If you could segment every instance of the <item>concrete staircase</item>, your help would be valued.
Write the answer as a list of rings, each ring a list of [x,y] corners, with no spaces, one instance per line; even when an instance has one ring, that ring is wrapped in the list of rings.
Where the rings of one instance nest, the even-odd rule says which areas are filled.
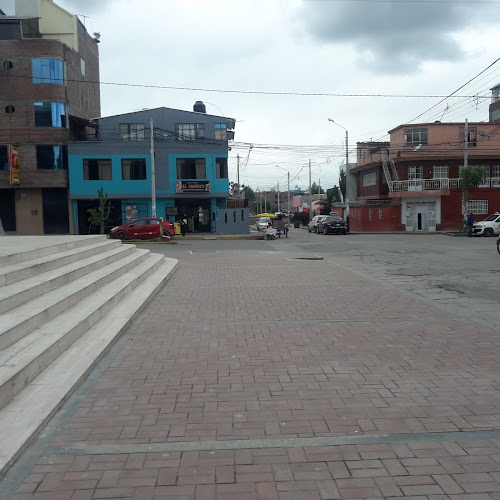
[[[57,237],[5,237],[0,239],[0,478],[4,475],[41,428],[106,352],[135,315],[163,284],[176,265],[177,261],[103,236]]]

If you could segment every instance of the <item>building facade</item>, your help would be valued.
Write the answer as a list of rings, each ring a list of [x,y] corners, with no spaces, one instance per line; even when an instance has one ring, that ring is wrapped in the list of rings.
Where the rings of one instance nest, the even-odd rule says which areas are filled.
[[[447,123],[435,122],[429,123],[401,125],[389,131],[390,142],[357,143],[357,167],[351,171],[355,175],[358,198],[351,208],[350,221],[352,230],[429,231],[458,230],[463,222],[462,194],[460,172],[464,166],[479,166],[485,171],[481,185],[470,191],[466,211],[474,213],[477,221],[500,209],[500,124],[486,122],[470,123]]]
[[[73,141],[69,146],[69,166],[70,194],[75,233],[86,234],[93,229],[89,227],[88,210],[96,205],[97,191],[101,188],[111,202],[111,214],[108,226],[121,224],[131,219],[150,216],[165,217],[174,222],[179,221],[183,215],[187,215],[189,232],[215,232],[220,210],[226,209],[229,192],[228,165],[228,141],[234,137],[235,120],[224,117],[207,115],[203,103],[197,102],[191,112],[164,107],[100,118],[97,140]]]
[[[94,133],[90,120],[100,116],[99,68],[98,40],[90,36],[78,18],[58,6],[51,0],[16,0],[16,16],[0,15],[0,148],[0,216],[6,231],[14,231],[18,234],[66,234],[72,232],[68,192],[67,143],[72,139]]]

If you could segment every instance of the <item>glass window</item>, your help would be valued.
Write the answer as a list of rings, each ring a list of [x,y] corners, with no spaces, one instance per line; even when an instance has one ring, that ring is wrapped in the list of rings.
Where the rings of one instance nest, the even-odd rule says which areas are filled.
[[[112,180],[112,168],[111,159],[83,159],[83,174],[84,180]]]
[[[5,145],[0,145],[0,171],[7,171],[9,170],[8,159],[8,147]]]
[[[433,169],[433,178],[436,179],[443,179],[448,178],[448,166],[434,166]]]
[[[487,214],[488,212],[488,201],[486,200],[471,200],[467,201],[466,213],[481,214]]]
[[[122,180],[146,180],[146,161],[143,157],[138,159],[121,159],[122,169]]]
[[[65,104],[56,102],[34,102],[35,122],[35,126],[40,127],[59,127],[66,128],[66,121]]]
[[[405,132],[405,146],[416,146],[420,144],[424,145],[428,145],[428,128],[418,128],[416,129],[407,129]]]
[[[56,59],[50,59],[47,58],[43,59],[32,59],[33,84],[53,84],[64,85],[64,68],[63,61]]]
[[[227,125],[225,124],[215,124],[215,139],[218,140],[225,140],[227,139],[227,135],[226,133],[227,129]]]
[[[177,169],[177,179],[206,179],[206,163],[205,158],[192,159],[190,158],[178,158],[176,163]]]
[[[144,140],[144,123],[120,123],[120,135],[122,140],[136,141],[140,141]]]
[[[192,140],[201,139],[205,138],[205,125],[196,123],[197,124],[176,124],[176,132],[178,140]]]
[[[408,179],[411,180],[416,180],[423,179],[423,167],[421,166],[412,166],[408,167]]]
[[[81,67],[81,72],[82,76],[86,77],[86,63],[84,59],[82,58],[80,59]]]
[[[56,170],[67,170],[67,160],[66,147],[59,145],[36,145],[37,165],[37,169]]]
[[[500,178],[500,166],[493,166],[492,169],[492,173],[491,177],[498,178]]]
[[[226,179],[228,178],[228,169],[227,158],[216,158],[216,178],[221,179],[221,178]]]
[[[364,174],[362,178],[362,183],[363,187],[371,186],[375,186],[376,184],[376,174],[375,172],[371,172],[373,173]]]

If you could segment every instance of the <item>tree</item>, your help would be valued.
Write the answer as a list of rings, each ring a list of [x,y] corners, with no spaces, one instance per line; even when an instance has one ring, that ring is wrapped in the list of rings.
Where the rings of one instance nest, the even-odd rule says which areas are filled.
[[[324,194],[325,193],[324,189],[320,186],[319,186],[314,182],[313,181],[311,188],[312,194],[318,194],[318,191],[320,194]]]
[[[330,205],[334,203],[342,201],[341,200],[339,190],[339,188],[336,184],[333,188],[327,189],[327,199]]]
[[[467,208],[467,203],[469,198],[469,194],[470,190],[477,187],[481,182],[484,176],[485,172],[483,167],[469,166],[462,169],[459,174],[461,179],[462,201],[462,211],[465,219]]]
[[[248,200],[250,202],[254,201],[256,198],[256,196],[254,190],[249,186],[242,185],[242,192],[244,196],[244,198]]]
[[[99,208],[91,208],[86,211],[90,214],[88,220],[91,227],[95,226],[100,228],[100,234],[104,234],[105,230],[105,225],[110,215],[111,205],[111,201],[108,201],[108,196],[103,194],[103,188],[101,188],[97,191],[99,200]]]
[[[344,170],[342,169],[341,169],[339,177],[339,183],[340,189],[342,193],[344,200],[346,199],[346,175]]]

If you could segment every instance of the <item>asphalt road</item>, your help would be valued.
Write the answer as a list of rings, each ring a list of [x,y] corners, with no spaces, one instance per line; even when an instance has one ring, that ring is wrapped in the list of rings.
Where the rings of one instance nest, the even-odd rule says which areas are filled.
[[[189,252],[214,252],[222,250],[254,250],[260,252],[286,252],[316,255],[364,275],[384,280],[392,286],[417,294],[451,309],[461,316],[477,318],[500,328],[500,288],[498,284],[500,257],[496,249],[495,238],[450,236],[443,234],[371,234],[327,235],[309,233],[304,229],[291,229],[288,238],[279,238],[273,241],[251,240],[235,241],[231,240],[185,241],[177,239],[175,244],[166,246],[152,245],[150,250],[174,257]]]

